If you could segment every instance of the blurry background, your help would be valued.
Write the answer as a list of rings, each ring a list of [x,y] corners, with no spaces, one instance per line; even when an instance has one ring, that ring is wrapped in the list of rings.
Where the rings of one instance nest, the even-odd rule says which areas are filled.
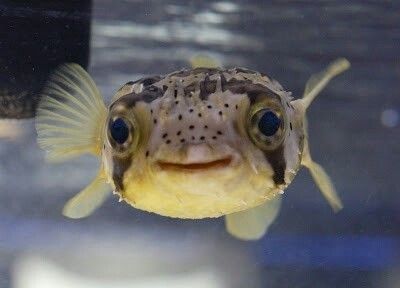
[[[399,194],[400,146],[399,108],[400,104],[400,5],[394,1],[241,1],[229,2],[207,1],[116,1],[95,0],[69,4],[62,1],[30,1],[1,1],[0,9],[0,117],[5,118],[28,118],[20,121],[0,120],[0,287],[359,287],[400,287],[400,198]],[[64,218],[60,213],[65,201],[91,181],[98,164],[94,158],[85,157],[57,165],[46,164],[35,140],[33,115],[39,91],[49,72],[59,63],[72,60],[86,66],[107,100],[124,83],[146,75],[167,73],[188,66],[189,58],[197,54],[206,54],[216,58],[226,67],[241,66],[267,73],[298,98],[309,76],[320,70],[337,57],[348,57],[353,67],[331,83],[309,110],[310,141],[313,158],[324,166],[333,179],[346,207],[335,216],[319,193],[307,172],[302,170],[285,193],[281,213],[265,238],[255,242],[241,242],[230,237],[225,231],[222,219],[194,221],[170,219],[135,210],[113,197],[91,217],[77,221]]]

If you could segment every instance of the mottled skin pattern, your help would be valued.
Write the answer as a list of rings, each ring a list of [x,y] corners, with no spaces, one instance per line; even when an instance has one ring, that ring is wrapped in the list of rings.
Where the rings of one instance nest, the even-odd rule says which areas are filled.
[[[303,148],[304,133],[301,112],[291,100],[290,93],[283,90],[279,83],[258,72],[240,68],[226,69],[198,68],[174,72],[163,77],[157,76],[144,78],[134,82],[129,82],[118,90],[109,109],[109,119],[123,115],[127,117],[134,115],[134,122],[139,125],[130,132],[135,135],[137,143],[134,148],[122,148],[116,153],[116,147],[106,141],[102,152],[106,171],[115,190],[125,201],[137,208],[173,217],[190,218],[216,217],[230,213],[251,208],[271,199],[289,185],[299,169]],[[248,121],[251,108],[258,107],[276,109],[282,117],[280,138],[271,140],[273,149],[263,149],[251,140]],[[204,189],[200,192],[183,191],[188,187],[167,188],[169,181],[175,181],[173,185],[188,182],[195,186],[200,185]],[[191,170],[193,164],[205,164],[204,169]],[[200,182],[212,182],[211,188]],[[233,179],[240,179],[238,183],[231,184]],[[167,208],[163,208],[159,201],[164,202]],[[186,199],[188,194],[195,198]],[[210,193],[202,191],[210,188]],[[203,159],[196,159],[200,155]]]

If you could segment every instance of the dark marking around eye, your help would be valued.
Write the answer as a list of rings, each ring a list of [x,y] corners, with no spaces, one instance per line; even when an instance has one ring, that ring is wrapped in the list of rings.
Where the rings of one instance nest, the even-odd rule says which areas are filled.
[[[285,174],[286,164],[284,156],[284,146],[282,145],[275,150],[271,152],[266,152],[264,153],[268,161],[271,165],[274,171],[273,179],[276,185],[285,184]]]
[[[131,108],[135,106],[136,102],[140,101],[144,101],[146,103],[150,103],[156,99],[162,97],[164,94],[163,89],[153,86],[145,88],[142,92],[137,94],[138,93],[133,92],[125,95],[120,98],[116,101],[110,106],[110,110],[112,110],[114,106],[122,104],[127,109]]]
[[[112,163],[113,163],[112,170],[112,177],[117,191],[122,191],[124,190],[123,179],[124,174],[131,164],[131,157],[124,158],[116,157],[118,156],[113,156]]]

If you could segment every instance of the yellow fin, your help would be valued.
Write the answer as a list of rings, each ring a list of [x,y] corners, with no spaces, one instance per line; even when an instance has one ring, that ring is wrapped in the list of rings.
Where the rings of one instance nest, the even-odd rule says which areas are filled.
[[[246,210],[226,215],[225,218],[225,223],[227,231],[232,235],[240,239],[245,240],[257,240],[261,238],[267,231],[270,226],[277,216],[280,209],[282,196],[278,194],[274,199],[270,200],[259,206]]]
[[[48,152],[47,156],[49,160],[60,160],[78,155],[84,153],[92,153],[99,156],[101,146],[102,130],[106,116],[106,109],[101,95],[90,75],[78,64],[70,63],[59,66],[51,76],[43,91],[40,103],[37,110],[36,125],[39,146]]]
[[[334,211],[337,212],[343,208],[343,205],[332,182],[330,178],[321,166],[317,163],[312,160],[310,152],[308,140],[307,124],[307,120],[305,117],[304,122],[305,136],[303,152],[302,160],[301,164],[308,168],[316,184],[325,198],[328,202]]]
[[[320,165],[312,160],[309,147],[307,121],[305,114],[303,119],[305,136],[302,160],[301,164],[308,168],[315,182],[323,195],[335,212],[343,208],[342,203],[329,176]],[[298,107],[304,112],[315,98],[329,82],[334,77],[347,70],[350,66],[350,64],[348,60],[344,58],[339,58],[334,61],[324,70],[317,74],[312,75],[306,84],[302,99],[294,102],[298,101],[302,104]]]
[[[102,170],[91,183],[83,190],[77,194],[67,202],[63,209],[63,215],[67,217],[75,219],[82,218],[86,217],[93,213],[97,208],[101,206],[106,199],[111,193],[111,186],[106,183]]]
[[[339,58],[334,61],[324,70],[317,74],[312,75],[306,84],[304,94],[303,92],[303,97],[302,101],[305,109],[307,109],[311,103],[320,92],[328,83],[331,79],[346,70],[350,67],[350,63],[347,59],[343,58]]]
[[[192,68],[216,68],[221,67],[221,63],[217,60],[209,56],[200,54],[198,55],[196,55],[190,58],[190,63]]]

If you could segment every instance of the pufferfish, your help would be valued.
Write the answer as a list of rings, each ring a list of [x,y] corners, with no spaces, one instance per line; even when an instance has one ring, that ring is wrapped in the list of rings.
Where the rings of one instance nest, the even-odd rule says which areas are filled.
[[[331,79],[348,68],[350,64],[346,59],[338,59],[329,65],[327,69],[311,77],[306,85],[303,98],[296,100],[275,80],[262,73],[242,68],[225,69],[213,67],[195,67],[160,76],[147,77],[127,83],[120,88],[113,97],[110,105],[106,107],[100,92],[87,72],[77,64],[63,64],[50,76],[37,110],[36,128],[40,147],[47,151],[49,160],[62,160],[85,153],[93,154],[101,159],[97,176],[87,187],[67,202],[63,210],[64,215],[71,218],[86,217],[99,207],[112,192],[132,207],[168,217],[191,219],[211,218],[225,216],[226,230],[237,238],[248,240],[261,238],[276,217],[279,210],[283,192],[292,181],[302,165],[308,168],[319,189],[335,211],[342,209],[342,204],[330,179],[322,167],[312,160],[309,149],[305,113],[310,104]]]

